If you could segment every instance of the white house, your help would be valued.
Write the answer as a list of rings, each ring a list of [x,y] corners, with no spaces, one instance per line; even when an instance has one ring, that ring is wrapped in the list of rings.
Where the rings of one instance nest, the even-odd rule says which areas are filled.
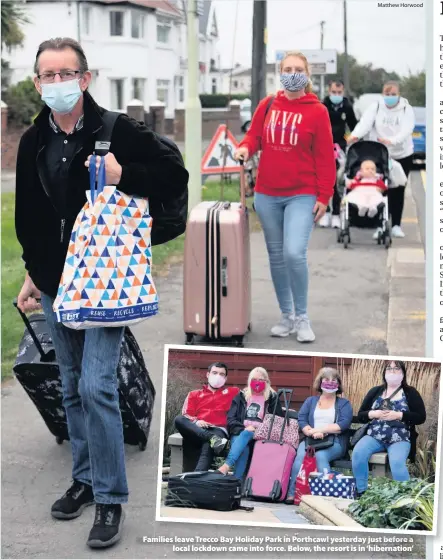
[[[251,77],[252,73],[251,68],[247,68],[237,65],[232,70],[232,79],[231,76],[231,69],[224,70],[223,73],[222,85],[223,93],[231,92],[231,94],[251,94]],[[268,94],[275,93],[280,86],[276,81],[275,67],[275,63],[268,63],[266,69],[266,93]]]
[[[54,36],[74,38],[80,42],[85,51],[93,78],[90,91],[99,104],[114,110],[124,110],[131,99],[139,98],[147,108],[158,99],[166,104],[166,116],[171,118],[177,105],[184,102],[186,91],[186,7],[182,0],[82,0],[78,1],[60,0],[26,0],[26,7],[29,23],[24,26],[25,40],[23,46],[3,55],[10,65],[12,84],[33,75],[33,65],[38,45],[44,40]],[[212,33],[215,15],[211,2],[203,2],[200,19],[200,43],[201,91],[210,93],[211,89],[210,74],[201,70],[211,67],[211,58],[217,59],[216,50],[217,34]]]

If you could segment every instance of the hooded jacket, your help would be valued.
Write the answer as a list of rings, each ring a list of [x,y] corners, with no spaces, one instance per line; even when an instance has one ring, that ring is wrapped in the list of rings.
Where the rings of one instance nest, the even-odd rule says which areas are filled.
[[[323,101],[324,104],[328,111],[331,123],[334,144],[337,143],[344,150],[347,144],[345,136],[347,127],[351,132],[357,124],[357,120],[354,112],[353,107],[348,98],[344,97],[342,102],[339,104],[333,104],[328,95]]]
[[[363,114],[361,119],[351,134],[360,139],[368,135],[368,140],[378,141],[379,138],[391,140],[391,144],[387,146],[391,157],[395,159],[402,159],[413,154],[414,149],[412,135],[415,125],[415,117],[414,112],[408,101],[401,97],[398,104],[392,108],[388,108],[382,99],[369,106]]]
[[[327,109],[314,94],[309,93],[297,99],[289,100],[283,92],[279,90],[266,115],[266,110],[270,100],[269,96],[262,100],[254,113],[250,128],[240,145],[248,148],[249,156],[262,149],[255,188],[255,192],[271,196],[315,195],[318,201],[327,204],[333,193],[336,176],[336,170],[331,125]]]

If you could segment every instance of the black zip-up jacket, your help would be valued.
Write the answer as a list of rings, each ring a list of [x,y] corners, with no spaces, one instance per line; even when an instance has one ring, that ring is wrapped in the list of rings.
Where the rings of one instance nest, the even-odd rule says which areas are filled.
[[[22,257],[27,271],[38,289],[55,298],[63,269],[70,237],[76,217],[86,201],[86,192],[89,188],[89,173],[85,163],[87,157],[93,153],[97,134],[103,125],[102,116],[105,110],[97,105],[87,91],[84,98],[83,146],[76,151],[69,168],[67,190],[66,209],[56,208],[49,186],[45,166],[44,148],[52,131],[49,122],[49,107],[44,107],[30,128],[26,130],[21,139],[18,150],[16,172],[16,196],[15,221],[17,238],[23,249]],[[111,151],[122,168],[122,175],[118,187],[123,193],[164,200],[180,195],[188,179],[188,173],[173,150],[161,143],[154,133],[144,125],[122,114],[115,123],[111,139]]]
[[[411,462],[415,462],[417,432],[414,426],[422,424],[426,421],[426,409],[422,398],[418,391],[413,387],[405,387],[403,390],[409,407],[409,411],[403,413],[402,422],[406,424],[410,429],[411,447],[409,458]],[[367,423],[371,421],[368,415],[372,408],[374,401],[383,393],[385,386],[381,385],[373,388],[368,392],[363,401],[358,414],[358,420],[362,423]]]
[[[346,97],[345,97],[340,105],[333,104],[328,96],[322,101],[328,110],[331,123],[333,138],[333,142],[339,144],[344,151],[347,143],[345,138],[346,124],[351,132],[357,124],[357,120],[352,105]]]
[[[227,426],[230,437],[240,434],[245,429],[244,422],[246,414],[246,407],[247,405],[245,397],[242,390],[233,400],[227,416]],[[285,414],[282,408],[280,400],[277,393],[273,392],[265,403],[266,405],[265,414],[273,414],[275,404],[277,400],[276,415],[284,418]]]

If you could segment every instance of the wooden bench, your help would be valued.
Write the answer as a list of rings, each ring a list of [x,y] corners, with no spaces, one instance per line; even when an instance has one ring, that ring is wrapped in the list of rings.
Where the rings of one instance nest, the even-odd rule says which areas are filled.
[[[170,447],[170,477],[192,469],[186,468],[188,467],[183,448],[183,439],[180,433],[174,433],[168,439],[168,443]],[[374,453],[369,460],[369,465],[370,473],[375,477],[385,477],[390,476],[388,457],[386,452]],[[331,462],[331,468],[336,469],[352,469],[352,463],[349,450],[344,458]],[[294,410],[290,410],[290,418],[298,418],[298,413]],[[349,430],[351,437],[358,427],[354,427]],[[358,419],[353,416],[353,425],[358,424]]]

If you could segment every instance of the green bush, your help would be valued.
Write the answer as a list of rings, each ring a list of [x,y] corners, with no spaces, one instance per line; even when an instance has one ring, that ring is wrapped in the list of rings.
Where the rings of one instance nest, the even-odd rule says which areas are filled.
[[[201,94],[200,97],[202,108],[226,108],[231,100],[235,99],[241,101],[251,97],[247,94],[232,94],[230,97],[229,94]]]
[[[8,87],[3,98],[8,107],[8,119],[10,123],[18,127],[27,126],[31,124],[34,116],[42,109],[43,105],[40,95],[35,88],[32,78],[29,77],[24,80]]]
[[[412,478],[404,483],[381,477],[372,479],[370,487],[360,498],[349,506],[348,511],[357,522],[368,528],[381,528],[398,529],[406,527],[413,530],[429,530],[429,512],[426,519],[421,510],[425,500],[427,509],[429,509],[429,503],[433,504],[434,492],[434,485],[424,480]]]

